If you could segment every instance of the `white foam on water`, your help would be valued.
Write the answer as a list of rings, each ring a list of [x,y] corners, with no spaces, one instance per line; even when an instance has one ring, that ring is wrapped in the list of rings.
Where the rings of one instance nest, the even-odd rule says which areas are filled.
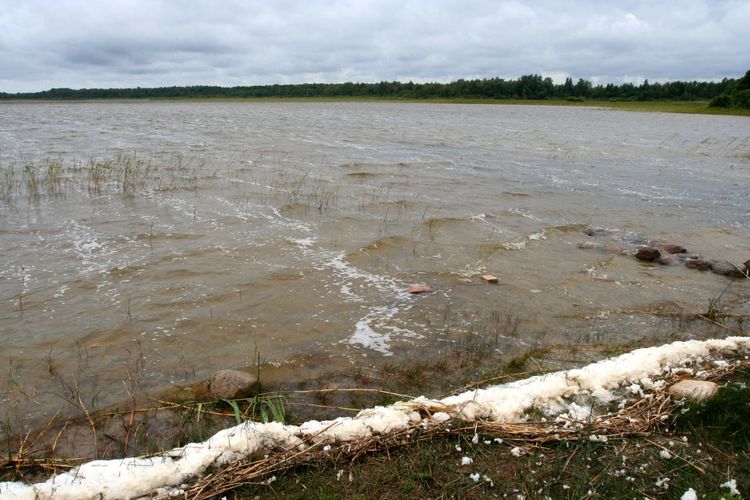
[[[390,345],[392,338],[419,338],[423,336],[413,331],[398,327],[392,324],[397,315],[407,312],[412,307],[414,298],[407,290],[408,286],[399,280],[387,275],[381,275],[362,270],[346,262],[344,252],[325,262],[325,266],[333,270],[341,276],[344,281],[341,285],[341,292],[347,296],[347,300],[354,302],[360,302],[364,300],[351,291],[352,282],[358,280],[364,282],[365,286],[374,288],[383,293],[392,301],[388,304],[370,307],[365,315],[356,322],[353,334],[342,342],[372,349],[386,356],[392,355]]]
[[[261,213],[260,215],[266,218],[268,220],[280,224],[289,229],[301,231],[309,233],[313,230],[312,226],[309,224],[291,219],[284,216],[274,207],[270,207],[271,215]]]
[[[316,248],[317,237],[313,236],[290,237],[286,240],[293,243],[312,264],[315,269],[331,275],[330,284],[338,288],[338,292],[343,298],[344,302],[355,303],[365,302],[365,297],[357,291],[374,291],[381,294],[388,303],[384,305],[377,305],[367,308],[367,312],[355,323],[353,332],[343,343],[375,350],[386,356],[392,355],[390,348],[392,338],[418,338],[422,335],[407,329],[400,328],[392,324],[395,317],[411,308],[414,297],[407,292],[408,285],[391,276],[375,273],[361,269],[346,261],[346,253]],[[308,233],[313,231],[309,224],[298,223],[281,215],[274,208],[274,213],[288,228]]]
[[[64,237],[72,244],[72,252],[80,262],[80,272],[84,275],[103,273],[114,267],[123,267],[128,265],[127,257],[107,243],[104,237],[93,228],[76,220],[68,220],[63,222]]]
[[[379,352],[385,356],[392,356],[394,352],[390,350],[391,339],[395,337],[402,338],[423,338],[418,333],[389,324],[397,314],[410,310],[411,306],[398,303],[392,305],[371,307],[366,315],[356,323],[354,333],[342,342],[353,345],[358,345]]]
[[[509,242],[502,243],[501,246],[508,250],[520,250],[525,249],[529,242],[536,241],[547,240],[546,232],[543,230],[536,232]]]
[[[235,217],[246,222],[252,220],[257,219],[257,213],[254,211],[246,209],[251,207],[258,208],[248,203],[237,205],[224,198],[215,195],[213,198],[221,205],[228,207],[231,212],[219,214],[221,215]],[[243,206],[248,207],[243,209]]]
[[[305,238],[290,238],[289,241],[290,241],[299,247],[303,249],[309,249],[318,239],[314,237],[307,237]]]

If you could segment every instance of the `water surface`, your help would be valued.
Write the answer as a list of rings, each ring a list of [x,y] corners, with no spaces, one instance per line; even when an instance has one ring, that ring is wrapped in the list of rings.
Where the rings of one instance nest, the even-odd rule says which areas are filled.
[[[728,285],[726,277],[675,267],[639,263],[626,253],[649,241],[680,243],[695,253],[740,263],[750,258],[750,120],[743,117],[701,116],[536,106],[369,103],[3,103],[0,107],[0,253],[0,368],[7,388],[20,387],[33,396],[32,413],[49,414],[60,406],[61,377],[102,404],[125,396],[122,382],[137,365],[145,389],[194,382],[219,368],[251,365],[257,351],[269,363],[330,368],[397,360],[444,347],[469,335],[496,335],[498,360],[529,347],[551,343],[628,342],[641,339],[656,344],[680,331],[649,313],[661,310],[700,311]],[[723,299],[746,305],[747,284],[732,286]],[[411,283],[427,283],[435,292],[415,297],[405,292]],[[486,272],[499,276],[499,285],[487,285],[478,277]],[[512,335],[500,325],[510,317],[521,325]]]

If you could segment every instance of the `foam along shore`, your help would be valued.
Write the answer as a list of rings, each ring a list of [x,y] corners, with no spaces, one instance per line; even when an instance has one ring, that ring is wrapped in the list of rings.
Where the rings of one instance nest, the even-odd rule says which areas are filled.
[[[311,447],[347,442],[419,427],[427,428],[441,425],[454,418],[469,422],[483,420],[501,423],[523,421],[526,412],[532,409],[573,420],[587,420],[592,412],[585,402],[609,402],[626,392],[631,393],[665,384],[660,378],[684,372],[695,374],[697,363],[750,353],[750,337],[729,337],[724,339],[681,341],[657,347],[639,349],[580,368],[533,377],[511,383],[474,390],[439,400],[420,398],[387,406],[364,410],[354,417],[344,417],[329,421],[309,421],[298,426],[269,423],[247,422],[221,431],[203,443],[192,443],[152,457],[89,462],[70,471],[33,485],[16,482],[0,483],[0,499],[71,498],[131,498],[156,493],[178,493],[180,487],[203,474],[209,466],[221,466],[252,455],[281,449],[302,451]]]

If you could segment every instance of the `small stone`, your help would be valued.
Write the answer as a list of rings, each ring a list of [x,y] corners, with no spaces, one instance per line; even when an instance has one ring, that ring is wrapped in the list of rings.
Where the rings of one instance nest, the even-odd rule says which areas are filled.
[[[622,247],[616,246],[609,246],[605,248],[606,253],[614,254],[618,255],[624,253],[624,249]]]
[[[417,294],[431,292],[432,290],[430,287],[424,284],[414,284],[416,285],[411,285],[407,290],[408,293],[413,294]]]
[[[685,261],[685,266],[690,269],[696,269],[702,271],[706,271],[711,270],[712,266],[710,262],[702,259],[690,259]]]
[[[461,276],[462,277],[458,277],[458,281],[462,283],[472,283],[473,280],[469,277],[465,277]]]
[[[253,394],[256,388],[257,380],[255,376],[249,373],[243,371],[230,369],[218,370],[209,381],[208,390],[209,396],[213,399],[226,399],[228,400],[249,397]]]
[[[652,262],[657,260],[661,255],[660,251],[653,247],[643,247],[638,250],[634,255],[636,259],[643,261]]]
[[[743,267],[737,266],[730,262],[725,260],[710,260],[711,267],[711,271],[717,274],[730,277],[737,278],[741,278],[746,277]]]
[[[697,401],[702,401],[711,397],[717,392],[718,386],[716,383],[708,381],[686,379],[678,382],[669,387],[668,391],[670,395],[680,398],[685,398]]]
[[[485,282],[494,284],[499,282],[497,281],[499,281],[497,276],[490,274],[486,274],[481,276],[481,277]]]
[[[679,245],[671,244],[664,245],[659,245],[659,249],[664,251],[665,253],[672,254],[680,254],[687,253],[687,250],[683,247]]]

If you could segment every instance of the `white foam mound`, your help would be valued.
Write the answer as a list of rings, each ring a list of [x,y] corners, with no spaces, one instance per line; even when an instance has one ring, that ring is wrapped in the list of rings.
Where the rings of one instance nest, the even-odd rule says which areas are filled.
[[[479,419],[501,422],[518,421],[532,407],[545,410],[552,415],[566,412],[573,417],[587,414],[570,397],[584,395],[603,401],[612,400],[612,390],[622,387],[634,393],[653,384],[653,378],[666,375],[691,363],[713,356],[742,354],[750,351],[750,337],[729,337],[702,341],[684,341],[651,348],[640,349],[580,368],[530,378],[515,382],[467,392],[440,400],[430,400],[422,397],[388,406],[364,410],[354,417],[344,417],[329,421],[309,421],[299,426],[249,422],[221,431],[205,442],[190,444],[150,458],[128,458],[117,460],[93,461],[34,485],[17,482],[0,483],[0,499],[31,499],[132,498],[149,494],[160,488],[175,487],[201,475],[211,465],[221,465],[252,455],[282,448],[302,450],[310,446],[339,443],[411,428],[438,425],[451,418],[471,421]]]

